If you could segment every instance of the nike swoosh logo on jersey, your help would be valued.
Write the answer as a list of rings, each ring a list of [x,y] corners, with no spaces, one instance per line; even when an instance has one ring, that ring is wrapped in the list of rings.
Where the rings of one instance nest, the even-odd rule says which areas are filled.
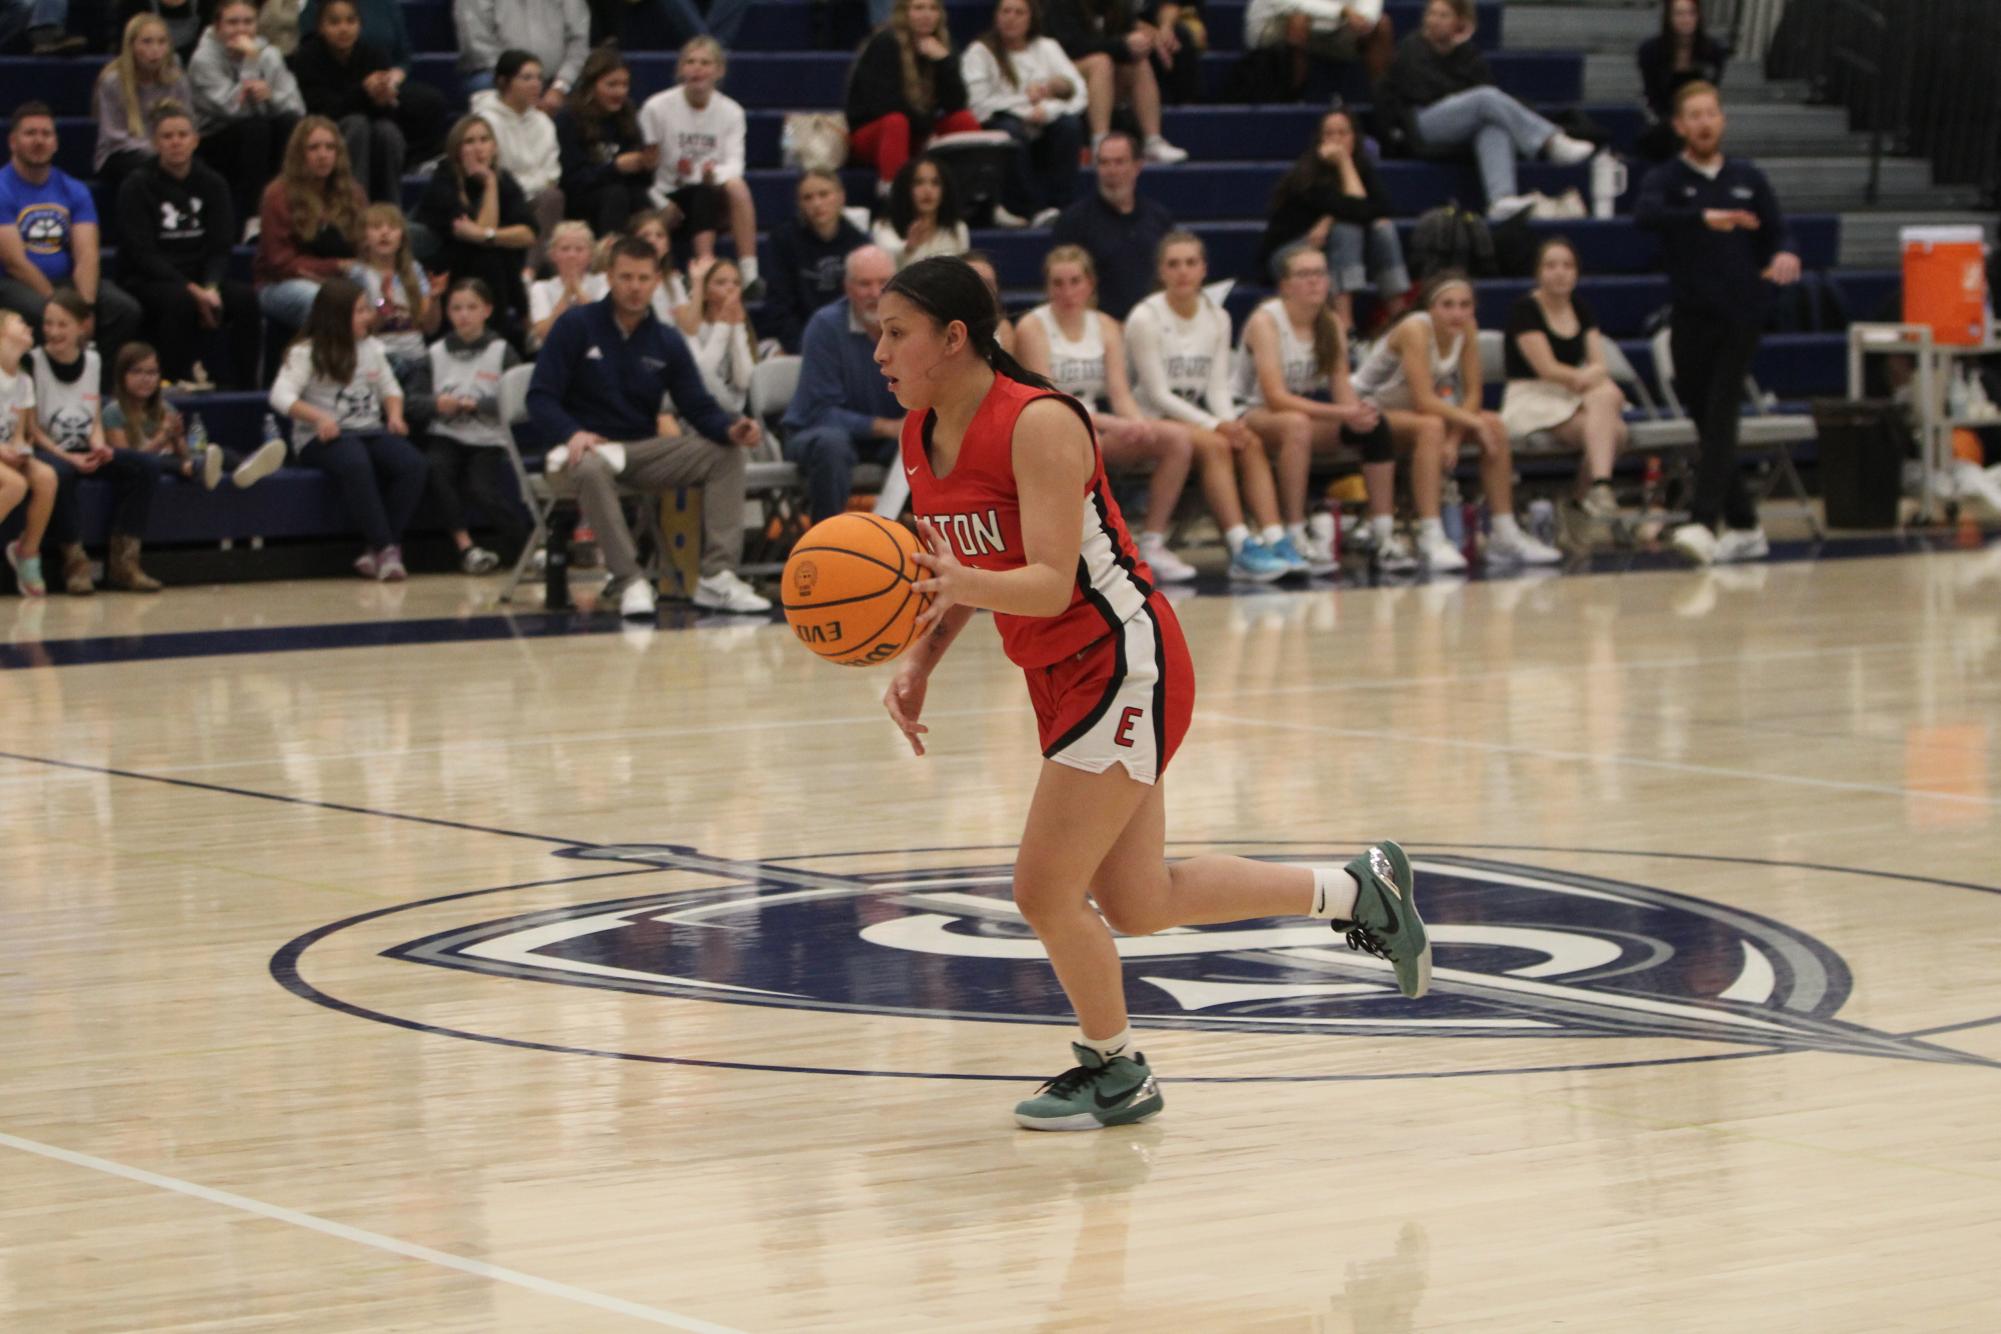
[[[912,465],[906,465],[906,471],[907,475],[914,475],[917,470],[916,466]]]

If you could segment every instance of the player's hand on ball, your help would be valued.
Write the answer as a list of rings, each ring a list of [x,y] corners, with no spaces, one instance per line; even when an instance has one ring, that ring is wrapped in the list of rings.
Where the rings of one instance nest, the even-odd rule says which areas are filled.
[[[916,553],[912,558],[921,570],[929,572],[930,577],[916,582],[914,588],[931,599],[929,607],[917,617],[916,632],[921,635],[931,629],[945,612],[962,601],[969,569],[959,562],[948,544],[928,520],[920,518],[917,522],[919,534],[927,549]]]
[[[917,756],[923,756],[926,752],[921,736],[929,730],[918,721],[928,687],[928,674],[913,663],[901,669],[893,679],[884,696],[883,702],[892,719],[903,733]]]

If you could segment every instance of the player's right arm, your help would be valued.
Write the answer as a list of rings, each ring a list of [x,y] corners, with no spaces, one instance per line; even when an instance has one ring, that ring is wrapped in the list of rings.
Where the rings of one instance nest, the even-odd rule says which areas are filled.
[[[931,629],[912,646],[905,664],[894,677],[884,696],[884,706],[919,757],[926,753],[921,736],[929,730],[918,721],[924,702],[930,673],[974,614],[974,608],[959,604],[946,610]]]

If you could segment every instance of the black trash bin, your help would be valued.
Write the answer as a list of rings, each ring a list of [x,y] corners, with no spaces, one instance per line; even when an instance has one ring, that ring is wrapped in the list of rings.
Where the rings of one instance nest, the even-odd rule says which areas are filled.
[[[1811,405],[1818,437],[1819,473],[1827,526],[1837,529],[1882,529],[1896,527],[1904,461],[1911,454],[1911,439],[1903,407],[1887,400],[1816,399]]]

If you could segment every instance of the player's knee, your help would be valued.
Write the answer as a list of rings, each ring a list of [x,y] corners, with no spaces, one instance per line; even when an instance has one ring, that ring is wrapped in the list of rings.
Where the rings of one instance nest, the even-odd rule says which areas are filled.
[[[1445,444],[1445,424],[1440,419],[1427,417],[1420,422],[1415,433],[1415,443],[1418,447],[1428,449],[1439,449]]]
[[[1111,929],[1123,936],[1149,936],[1173,923],[1161,920],[1158,913],[1140,905],[1108,901],[1101,896],[1097,902],[1100,914]]]

